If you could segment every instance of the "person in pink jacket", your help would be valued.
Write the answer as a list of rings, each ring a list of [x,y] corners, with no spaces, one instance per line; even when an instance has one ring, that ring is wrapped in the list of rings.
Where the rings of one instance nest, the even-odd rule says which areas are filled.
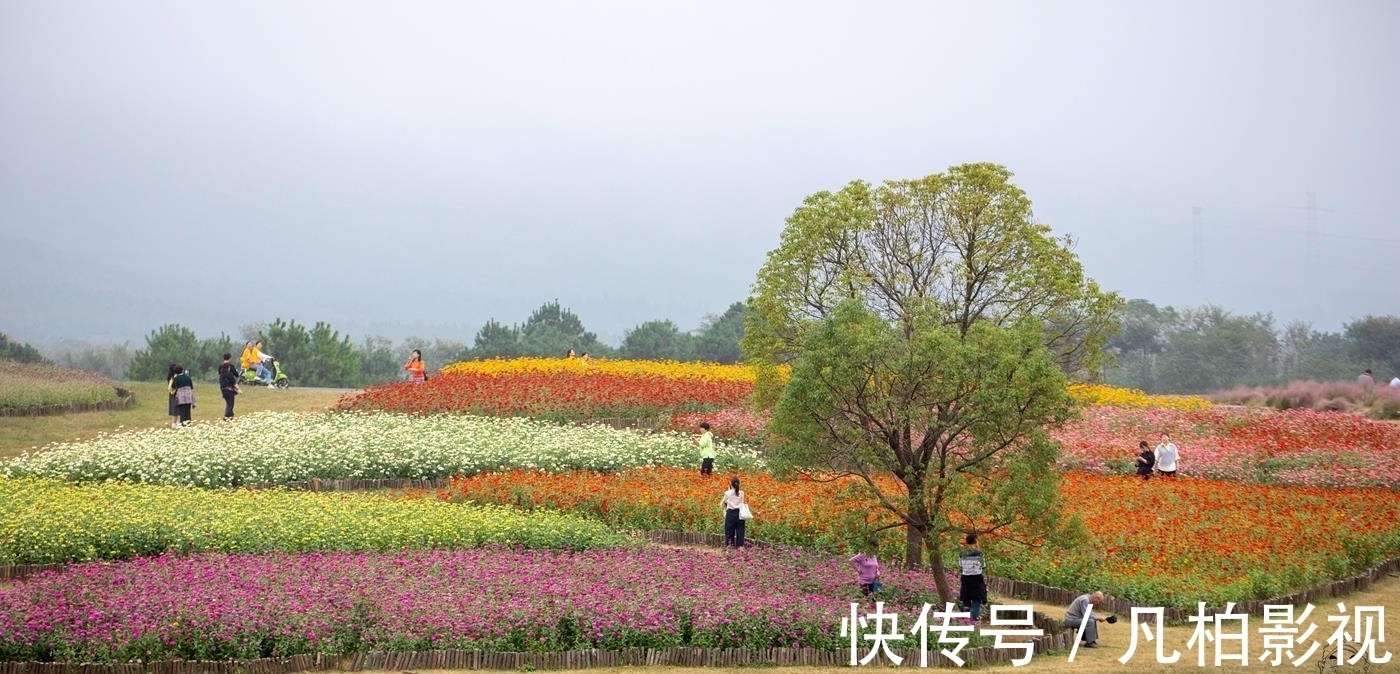
[[[849,562],[856,571],[858,583],[864,596],[868,596],[880,589],[880,566],[875,554],[878,542],[873,538],[866,541],[866,550],[861,552],[850,558]]]

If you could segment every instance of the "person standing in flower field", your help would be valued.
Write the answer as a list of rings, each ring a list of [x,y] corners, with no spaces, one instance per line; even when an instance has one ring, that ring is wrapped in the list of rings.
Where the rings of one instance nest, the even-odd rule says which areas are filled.
[[[1360,384],[1364,386],[1370,386],[1374,384],[1374,380],[1372,374],[1372,370],[1366,368],[1362,374],[1358,376],[1357,381]]]
[[[874,537],[865,540],[865,548],[848,560],[857,573],[857,581],[863,596],[869,596],[880,589],[880,567],[876,554],[878,542]]]
[[[721,503],[725,513],[724,529],[725,535],[725,547],[741,548],[744,546],[746,523],[745,519],[741,517],[741,507],[746,506],[746,495],[740,488],[740,479],[736,476],[730,479],[730,489],[726,491],[722,497]]]
[[[414,349],[411,353],[410,359],[404,365],[403,369],[408,372],[408,380],[411,382],[422,382],[426,381],[426,370],[420,350]]]
[[[1156,448],[1156,463],[1159,474],[1165,477],[1175,477],[1177,473],[1178,448],[1171,440],[1169,434],[1163,433],[1162,441]]]
[[[1145,481],[1149,480],[1153,472],[1153,467],[1155,463],[1155,456],[1153,451],[1145,440],[1139,442],[1139,453],[1136,459],[1136,472]]]
[[[701,459],[700,474],[704,476],[708,476],[713,474],[714,461],[716,457],[713,435],[711,431],[711,425],[707,422],[703,422],[699,425],[702,430],[702,432],[697,439],[697,443],[699,447]]]

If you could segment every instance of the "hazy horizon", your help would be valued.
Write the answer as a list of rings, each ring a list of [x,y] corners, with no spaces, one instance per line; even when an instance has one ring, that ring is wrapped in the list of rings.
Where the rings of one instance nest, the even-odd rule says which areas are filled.
[[[326,322],[357,340],[373,335],[469,340],[487,319],[519,324],[540,304],[557,299],[609,344],[647,320],[670,319],[686,331],[746,297],[754,275],[803,197],[850,182],[913,178],[977,160],[1006,164],[1035,204],[1037,218],[1074,237],[1087,272],[1105,288],[1177,308],[1211,304],[1331,331],[1367,314],[1400,314],[1400,231],[1385,196],[1400,180],[1400,145],[1392,119],[1400,86],[1400,4],[1379,1],[1336,4],[1298,2],[1058,3],[719,3],[675,5],[638,2],[408,3],[322,2],[206,6],[169,2],[96,3],[15,1],[0,6],[0,323],[0,330],[22,341],[134,342],[165,322],[187,325],[203,337],[278,318]],[[1192,208],[1201,208],[1199,251]]]

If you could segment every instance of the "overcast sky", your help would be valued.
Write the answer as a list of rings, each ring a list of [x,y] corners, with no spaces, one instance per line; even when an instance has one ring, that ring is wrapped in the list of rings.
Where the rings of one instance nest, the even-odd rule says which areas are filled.
[[[1075,237],[1088,272],[1106,288],[1163,305],[1217,304],[1241,313],[1265,312],[1332,330],[1365,313],[1400,314],[1400,140],[1400,3],[1394,2],[470,2],[90,2],[0,1],[0,251],[1,330],[25,340],[139,338],[162,321],[184,323],[204,336],[276,317],[327,321],[349,334],[423,335],[468,340],[488,317],[512,324],[556,297],[608,342],[643,321],[668,317],[687,330],[746,296],[756,271],[803,196],[851,181],[913,178],[975,160],[1007,164],[1035,203],[1038,218]],[[1203,255],[1194,255],[1192,209],[1202,207]],[[1307,236],[1309,192],[1316,193],[1316,237]],[[88,291],[115,314],[82,308]]]

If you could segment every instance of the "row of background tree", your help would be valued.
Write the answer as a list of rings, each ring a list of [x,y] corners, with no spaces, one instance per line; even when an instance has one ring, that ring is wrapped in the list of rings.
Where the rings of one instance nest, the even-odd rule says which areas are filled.
[[[740,361],[739,343],[747,310],[745,303],[734,303],[721,316],[707,316],[695,332],[682,331],[670,320],[648,321],[626,332],[619,348],[600,342],[576,314],[554,301],[543,304],[521,324],[505,325],[493,319],[480,329],[471,345],[451,340],[409,338],[396,345],[387,338],[372,336],[356,342],[323,321],[308,327],[294,320],[242,326],[238,336],[199,337],[192,329],[176,324],[162,326],[147,335],[145,347],[133,350],[130,344],[98,345],[70,341],[39,349],[13,341],[15,352],[36,357],[42,352],[47,359],[62,366],[100,373],[112,379],[162,380],[170,363],[180,363],[205,380],[213,380],[224,352],[237,359],[245,340],[263,340],[267,352],[276,357],[294,385],[316,387],[355,387],[402,379],[402,366],[412,349],[420,349],[430,369],[461,360],[498,357],[539,356],[562,356],[570,349],[598,357],[691,360],[731,363]]]
[[[66,367],[101,373],[113,379],[160,379],[171,361],[191,365],[202,377],[211,378],[223,352],[238,354],[244,339],[263,339],[269,352],[280,358],[297,385],[351,387],[396,380],[408,351],[420,348],[431,367],[471,358],[561,355],[571,348],[594,356],[738,362],[746,305],[735,302],[723,315],[707,317],[699,330],[685,333],[669,320],[648,321],[629,331],[617,349],[600,342],[575,314],[556,302],[545,303],[521,325],[507,325],[491,320],[478,332],[472,345],[450,340],[409,338],[397,345],[383,337],[368,337],[356,344],[323,322],[308,328],[293,320],[243,327],[239,337],[198,338],[191,329],[169,324],[151,333],[144,349],[134,350],[129,343],[102,346],[66,341],[41,349],[5,338],[0,344],[0,358],[32,362],[44,357]],[[1243,385],[1271,385],[1297,380],[1346,380],[1369,368],[1383,381],[1400,373],[1400,316],[1367,316],[1346,324],[1341,332],[1321,332],[1300,321],[1277,327],[1269,314],[1238,315],[1213,306],[1179,310],[1140,299],[1128,302],[1121,313],[1121,329],[1108,345],[1116,360],[1103,374],[1106,382],[1156,393],[1205,393]]]
[[[1236,315],[1212,305],[1194,309],[1159,308],[1145,299],[1129,301],[1120,313],[1120,330],[1107,345],[1116,362],[1103,373],[1107,383],[1141,389],[1153,393],[1207,393],[1239,386],[1270,386],[1298,380],[1334,381],[1355,379],[1362,370],[1373,369],[1377,381],[1386,381],[1400,373],[1400,316],[1367,316],[1345,324],[1341,333],[1318,331],[1305,322],[1292,322],[1278,328],[1269,314]]]

